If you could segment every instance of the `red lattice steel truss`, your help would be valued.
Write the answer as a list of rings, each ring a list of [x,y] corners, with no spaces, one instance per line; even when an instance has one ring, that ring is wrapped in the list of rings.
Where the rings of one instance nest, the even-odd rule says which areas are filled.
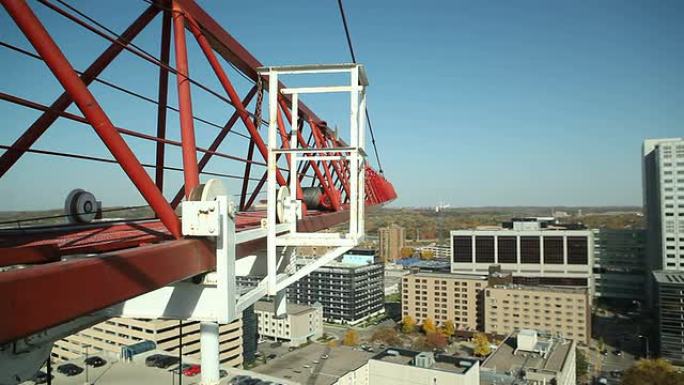
[[[237,221],[237,231],[260,226],[264,214],[253,207],[266,182],[266,171],[254,178],[254,166],[265,166],[268,151],[257,127],[262,124],[246,106],[259,94],[256,84],[241,98],[218,58],[222,58],[257,84],[259,80],[256,69],[263,65],[192,0],[153,1],[123,33],[113,37],[63,2],[38,0],[43,6],[109,41],[109,46],[85,70],[77,72],[31,8],[22,0],[0,0],[7,12],[37,53],[22,52],[43,61],[65,91],[50,106],[0,91],[0,100],[43,112],[12,145],[1,145],[5,151],[0,158],[0,179],[27,153],[60,156],[118,164],[154,212],[157,220],[52,227],[18,230],[0,230],[0,266],[31,264],[28,268],[0,272],[0,343],[9,342],[166,285],[213,269],[215,262],[214,248],[201,239],[183,239],[176,207],[199,183],[199,174],[217,175],[203,171],[212,157],[232,159],[244,163]],[[150,135],[114,125],[102,105],[88,87],[124,50],[158,66],[157,134]],[[196,142],[191,89],[204,87],[190,79],[186,43],[190,39],[195,39],[222,88],[221,98],[235,107],[209,147],[197,147]],[[336,225],[348,218],[349,170],[347,163],[339,161],[311,161],[300,168],[296,193],[300,198],[305,177],[323,191],[321,202],[328,210],[303,209],[305,215],[297,226],[304,231],[316,231]],[[58,118],[91,125],[114,159],[31,148]],[[301,147],[327,148],[344,147],[345,143],[306,105],[300,103],[297,139]],[[365,199],[368,206],[383,204],[397,198],[393,187],[383,176],[366,166]],[[160,35],[161,56],[157,58],[133,47],[131,43],[159,14],[162,19]],[[181,141],[166,138],[169,74],[176,74]],[[239,120],[248,132],[247,158],[219,152],[219,148]],[[156,163],[143,164],[124,140],[124,135],[156,142]],[[280,94],[278,110],[278,127],[283,146],[288,146],[291,122],[290,99]],[[162,195],[165,170],[183,171],[184,186],[169,200]],[[182,168],[174,168],[164,164],[166,146],[181,147]],[[61,260],[67,254],[98,253],[96,258]],[[284,168],[277,171],[277,183],[286,186],[290,177]],[[243,254],[264,246],[257,243],[239,246],[238,253]],[[170,44],[174,46],[176,68],[169,66]],[[66,112],[73,103],[83,115]],[[145,171],[154,167],[154,179]]]

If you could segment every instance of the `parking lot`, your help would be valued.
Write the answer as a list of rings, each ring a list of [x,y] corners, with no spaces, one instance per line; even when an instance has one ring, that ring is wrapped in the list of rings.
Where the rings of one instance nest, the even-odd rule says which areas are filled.
[[[178,367],[178,362],[165,368],[148,367],[145,363],[146,358],[155,354],[169,355],[168,353],[157,351],[137,355],[132,362],[121,362],[117,356],[104,354],[97,354],[107,361],[103,366],[97,367],[88,366],[87,372],[84,361],[85,357],[53,365],[53,375],[52,384],[59,385],[82,385],[86,383],[101,385],[127,385],[134,384],[157,385],[194,385],[200,383],[201,375],[198,371],[195,375],[181,375],[181,380],[179,384]],[[224,376],[221,380],[221,384],[233,384],[238,385],[243,384],[245,379],[258,377],[262,382],[251,381],[251,385],[273,385],[277,384],[290,385],[295,383],[264,375],[259,375],[242,370],[223,366]],[[77,374],[69,376],[57,371],[58,367],[65,364],[72,364],[83,370]],[[200,364],[197,360],[187,357],[183,359],[183,364]],[[34,381],[25,381],[24,385],[33,385]]]

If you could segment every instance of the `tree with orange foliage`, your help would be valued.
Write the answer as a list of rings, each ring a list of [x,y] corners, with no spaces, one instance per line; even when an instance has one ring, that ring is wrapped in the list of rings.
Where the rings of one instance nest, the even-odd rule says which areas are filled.
[[[436,328],[434,321],[430,318],[428,317],[423,321],[422,325],[422,329],[425,334],[435,333],[437,331]]]

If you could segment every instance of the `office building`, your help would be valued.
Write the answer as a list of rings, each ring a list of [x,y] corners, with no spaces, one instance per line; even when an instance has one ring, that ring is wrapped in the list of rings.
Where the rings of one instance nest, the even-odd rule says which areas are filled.
[[[480,370],[480,385],[576,385],[576,345],[574,341],[555,337],[543,337],[533,330],[522,330],[508,336],[499,346],[483,363]]]
[[[286,341],[289,346],[296,347],[321,337],[323,333],[323,310],[321,304],[315,304],[312,306],[307,306],[290,303],[286,306],[287,311],[285,315],[277,317],[274,310],[274,303],[265,301],[257,301],[254,306],[258,327],[258,334],[262,339],[265,338],[277,341]]]
[[[362,261],[353,257],[354,262],[342,262],[334,261],[319,268],[291,285],[288,289],[288,299],[292,302],[305,305],[321,304],[323,308],[324,320],[328,322],[340,323],[353,325],[361,322],[370,317],[384,312],[384,286],[383,282],[384,272],[384,263],[372,263],[372,258],[368,258]],[[304,259],[300,259],[295,262],[301,267],[312,261]]]
[[[656,303],[658,327],[657,346],[660,356],[669,360],[677,365],[684,365],[684,272],[668,271],[655,271],[653,274],[655,282]]]
[[[647,224],[647,251],[648,259],[651,270],[684,270],[684,138],[674,139],[650,139],[643,142],[643,184],[644,208]]]
[[[591,336],[591,310],[589,294],[586,288],[556,287],[509,285],[493,285],[485,289],[484,296],[484,332],[502,335],[506,335],[516,330],[527,329],[533,329],[548,334],[574,340],[583,343],[589,343]]]
[[[482,305],[484,290],[487,286],[487,276],[438,273],[418,272],[403,277],[402,286],[402,317],[410,316],[420,324],[429,318],[439,325],[449,320],[453,322],[457,329],[466,330],[482,330],[483,324],[480,309]]]
[[[57,362],[74,359],[84,354],[87,346],[90,354],[99,351],[107,352],[118,355],[122,347],[146,340],[154,341],[158,349],[174,354],[178,354],[178,349],[182,345],[182,355],[200,359],[200,323],[195,321],[184,321],[182,325],[182,339],[180,334],[181,326],[178,320],[152,320],[113,318],[60,340],[56,341],[51,353]],[[243,343],[242,318],[231,323],[219,326],[220,342],[219,360],[223,365],[235,367],[241,366],[243,362]]]
[[[431,244],[431,245],[419,247],[417,250],[420,253],[426,252],[430,254],[434,259],[438,259],[451,260],[451,248],[448,246],[439,246],[435,244]]]
[[[515,283],[526,284],[562,285],[592,287],[593,247],[592,232],[575,225],[558,225],[553,218],[516,218],[500,227],[483,229],[451,231],[451,246],[452,252],[451,271],[455,273],[473,274],[487,274],[489,266],[496,264],[501,266],[502,270],[512,273]]]
[[[404,246],[405,238],[405,232],[404,228],[395,224],[389,225],[391,226],[379,228],[379,243],[378,247],[380,260],[384,263],[391,262],[397,259],[401,258],[401,250]]]
[[[645,302],[646,298],[646,280],[648,273],[646,257],[646,234],[645,230],[621,229],[594,229],[593,233],[594,247],[594,297],[613,302],[620,302],[628,304],[634,301]]]

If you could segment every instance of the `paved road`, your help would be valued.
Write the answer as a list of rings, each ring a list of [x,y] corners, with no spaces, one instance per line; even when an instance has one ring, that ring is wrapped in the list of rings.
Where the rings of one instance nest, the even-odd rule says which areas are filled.
[[[594,316],[593,329],[594,338],[592,344],[595,350],[585,350],[589,362],[593,367],[592,372],[594,376],[607,378],[610,384],[619,384],[620,380],[611,376],[612,371],[623,371],[630,367],[637,359],[645,356],[645,345],[644,341],[638,337],[641,333],[641,322],[637,320],[615,315],[614,313],[608,313]],[[604,356],[599,353],[598,349],[599,343],[599,339],[602,339],[609,354]],[[617,355],[613,352],[620,350],[623,355]]]

